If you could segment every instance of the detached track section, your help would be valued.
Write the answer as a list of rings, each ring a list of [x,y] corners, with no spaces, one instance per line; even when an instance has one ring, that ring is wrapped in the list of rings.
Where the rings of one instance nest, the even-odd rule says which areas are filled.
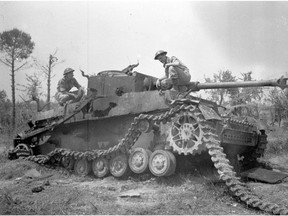
[[[203,114],[197,112],[197,116],[199,117],[199,123],[203,126],[204,132],[204,138],[203,140],[208,150],[208,152],[217,170],[221,180],[223,180],[231,192],[243,202],[250,207],[264,211],[271,214],[282,215],[288,215],[288,209],[272,203],[261,200],[257,195],[252,192],[248,186],[241,182],[239,177],[237,177],[224,152],[220,144],[220,140],[216,132],[215,122],[205,120]],[[106,150],[97,150],[82,152],[73,151],[68,149],[58,148],[54,150],[47,155],[40,155],[27,157],[26,159],[44,165],[53,165],[57,158],[66,157],[74,157],[76,160],[85,158],[90,161],[99,157],[107,157],[109,158],[112,153],[122,152],[123,153],[128,153],[136,142],[141,134],[141,133],[137,128],[137,124],[141,119],[146,119],[158,124],[161,122],[163,123],[170,122],[173,117],[183,111],[195,112],[195,105],[191,105],[190,106],[186,99],[184,103],[180,101],[181,105],[176,105],[169,111],[159,115],[153,115],[141,114],[135,118],[123,139],[116,145]]]
[[[220,141],[217,134],[216,134],[214,122],[206,122],[203,116],[203,124],[207,124],[206,125],[207,132],[205,132],[205,141],[208,152],[217,170],[221,180],[225,181],[225,183],[233,194],[250,207],[258,209],[266,212],[271,214],[280,215],[288,215],[288,209],[285,207],[280,207],[279,205],[261,200],[257,195],[252,192],[250,188],[248,188],[245,184],[241,182],[239,177],[237,177],[235,172],[233,171],[233,167],[229,164],[229,160],[226,158],[226,154],[224,153],[223,148],[220,144]]]

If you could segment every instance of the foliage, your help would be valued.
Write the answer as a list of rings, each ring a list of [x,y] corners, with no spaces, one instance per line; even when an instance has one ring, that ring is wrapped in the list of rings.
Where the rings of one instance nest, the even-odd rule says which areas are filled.
[[[240,116],[249,116],[258,119],[259,115],[258,108],[258,103],[255,103],[261,100],[261,98],[263,91],[261,87],[248,87],[246,88],[242,88],[232,97],[230,102],[231,106],[236,108],[233,111],[234,114]],[[252,72],[249,72],[245,73],[241,73],[242,77],[243,78],[238,78],[241,80],[245,82],[246,81],[254,81],[256,80],[252,78]]]
[[[288,135],[287,130],[288,132],[288,127],[285,127],[285,125],[280,127],[276,125],[274,127],[273,125],[273,130],[270,131],[268,135],[268,143],[267,148],[264,152],[268,155],[276,155],[287,154],[288,152]]]
[[[12,103],[11,102],[7,97],[6,93],[4,90],[0,90],[0,132],[2,137],[4,133],[9,135],[7,136],[14,136],[13,133],[11,114],[10,111],[12,107]],[[16,109],[16,116],[17,120],[16,124],[16,128],[15,132],[17,133],[23,131],[21,130],[27,129],[27,122],[33,118],[37,112],[37,105],[36,103],[26,102],[17,102],[15,107]],[[44,102],[40,100],[40,102],[44,103]]]
[[[22,61],[28,58],[32,52],[35,44],[31,40],[31,36],[23,31],[14,28],[14,29],[0,33],[0,50],[3,55],[0,59],[0,62],[7,66],[11,68],[11,76],[12,98],[12,128],[15,129],[16,117],[16,113],[15,92],[15,72],[19,70],[27,64],[26,60],[23,64]],[[20,63],[20,66],[17,66],[17,63]]]
[[[7,55],[5,56],[9,59],[13,58],[12,59],[16,60],[21,59],[27,59],[32,52],[35,44],[31,40],[31,36],[28,34],[15,28],[12,30],[8,31],[4,31],[4,32],[0,34],[0,50],[5,52]]]
[[[211,98],[210,99],[214,101],[218,104],[221,105],[225,103],[225,96],[228,95],[231,97],[237,93],[238,89],[237,88],[233,88],[231,89],[217,89],[205,90],[206,93],[210,94]],[[205,76],[205,81],[206,83],[221,82],[234,82],[237,80],[235,76],[232,76],[232,72],[228,70],[224,71],[219,71],[218,74],[213,74],[213,79],[209,78],[210,77],[206,78]]]
[[[261,87],[251,87],[247,88],[238,88],[218,89],[206,90],[206,92],[210,94],[212,100],[216,102],[219,105],[224,105],[230,108],[230,111],[233,115],[249,117],[258,118],[259,114],[258,113],[258,104],[255,102],[260,100],[263,92]],[[252,72],[242,73],[241,72],[242,78],[236,78],[236,76],[233,76],[232,72],[228,70],[224,71],[220,71],[216,74],[213,75],[213,79],[209,78],[205,78],[206,83],[217,82],[236,82],[238,79],[244,81],[255,81],[252,77]]]
[[[21,91],[25,92],[24,93],[21,97],[25,103],[29,103],[33,101],[35,101],[37,105],[37,111],[40,111],[40,97],[42,96],[41,87],[41,82],[39,76],[35,73],[32,75],[26,75],[27,84],[25,85],[20,84],[18,85],[24,88]],[[27,97],[28,95],[28,99]],[[27,96],[24,96],[25,95]]]
[[[3,90],[1,90],[0,93],[0,125],[2,129],[6,127],[9,127],[11,123],[11,114],[10,116],[11,103],[7,96],[6,92]]]
[[[272,114],[273,118],[272,124],[273,126],[275,122],[278,122],[279,127],[280,126],[283,118],[287,118],[288,116],[288,94],[287,90],[283,91],[276,88],[273,88],[273,89],[269,91],[266,101],[267,102],[271,104],[273,109],[271,109]]]

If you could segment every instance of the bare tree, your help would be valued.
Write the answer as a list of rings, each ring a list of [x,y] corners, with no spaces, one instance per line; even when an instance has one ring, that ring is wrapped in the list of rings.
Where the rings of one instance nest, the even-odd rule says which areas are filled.
[[[23,31],[14,28],[13,30],[7,31],[0,33],[0,50],[3,55],[0,58],[0,62],[7,66],[11,68],[11,77],[12,99],[12,126],[13,132],[15,129],[16,116],[15,93],[15,72],[23,68],[28,63],[27,61],[23,62],[25,60],[29,57],[33,50],[35,44],[31,40],[31,36]]]
[[[46,101],[47,105],[47,109],[50,109],[51,90],[51,81],[55,74],[53,76],[53,69],[56,65],[64,62],[65,60],[58,61],[58,60],[57,56],[56,58],[57,48],[54,53],[55,54],[50,54],[48,59],[48,63],[47,64],[43,66],[36,62],[36,63],[44,73],[47,79],[47,99]]]

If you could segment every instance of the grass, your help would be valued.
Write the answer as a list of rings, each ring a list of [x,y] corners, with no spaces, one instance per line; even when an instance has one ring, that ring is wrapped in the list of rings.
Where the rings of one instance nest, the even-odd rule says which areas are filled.
[[[32,194],[31,189],[26,186],[16,191],[5,191],[2,195],[0,211],[1,214],[22,214],[20,215],[29,214],[39,215],[48,214],[52,215],[57,214],[72,214],[76,212],[79,214],[83,214],[83,211],[74,209],[73,205],[79,198],[79,193],[78,189],[73,187],[69,188],[65,187],[66,188],[60,187],[56,189],[58,190],[49,191],[49,188],[46,188],[46,193]]]

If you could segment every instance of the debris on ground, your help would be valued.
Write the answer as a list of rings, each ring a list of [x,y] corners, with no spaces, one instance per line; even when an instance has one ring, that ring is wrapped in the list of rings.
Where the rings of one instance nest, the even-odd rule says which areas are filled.
[[[121,198],[129,197],[134,198],[139,198],[141,196],[138,190],[131,190],[127,191],[121,194],[120,195]]]
[[[44,187],[42,186],[39,186],[32,188],[32,190],[33,193],[38,193],[44,190]]]

